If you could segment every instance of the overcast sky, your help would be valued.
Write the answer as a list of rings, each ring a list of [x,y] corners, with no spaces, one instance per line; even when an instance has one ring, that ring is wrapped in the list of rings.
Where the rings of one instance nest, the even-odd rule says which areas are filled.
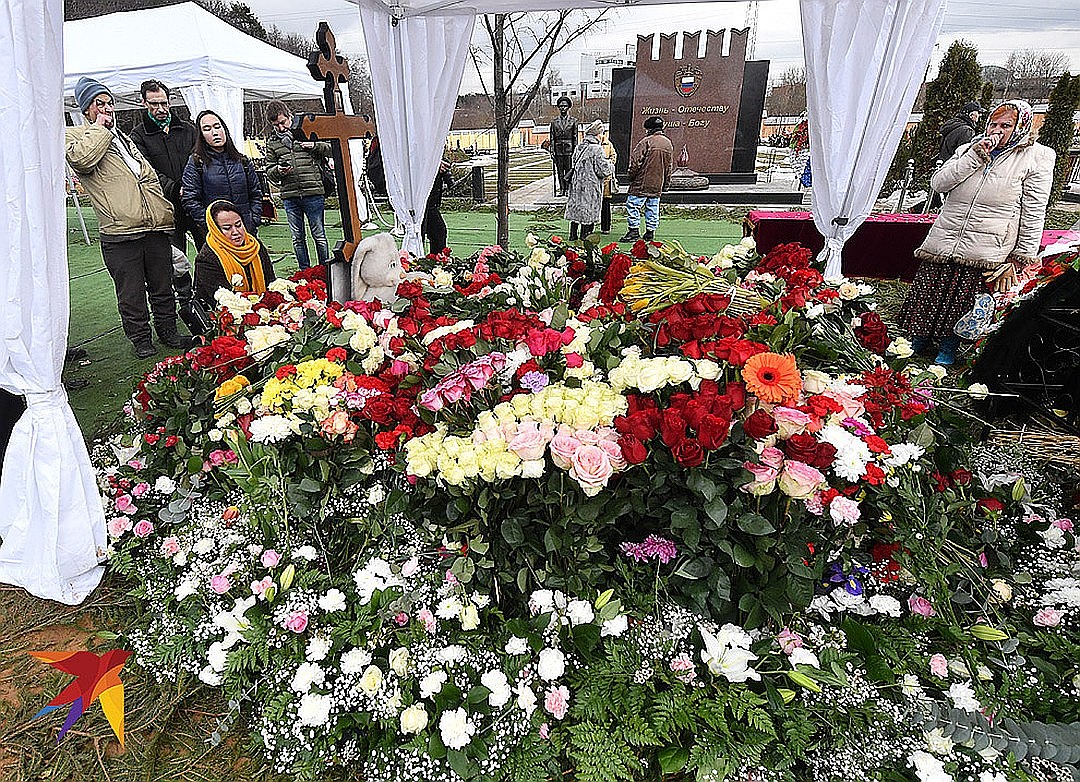
[[[1080,0],[1040,0],[1021,3],[992,0],[949,0],[945,21],[931,65],[931,78],[936,72],[938,61],[954,39],[963,38],[978,46],[981,64],[1001,64],[1013,49],[1038,49],[1064,52],[1074,72],[1080,69]],[[559,55],[553,63],[567,84],[579,81],[580,51],[621,51],[626,43],[635,43],[637,35],[657,32],[744,27],[746,2],[717,2],[641,7],[612,11],[608,22],[572,51]],[[327,20],[336,33],[339,50],[346,53],[363,51],[362,34],[355,6],[345,0],[308,0],[299,11],[296,0],[246,0],[264,24],[273,24],[286,31],[312,35],[319,19]],[[797,0],[762,0],[759,5],[757,58],[771,60],[771,75],[776,75],[792,65],[802,64],[802,49]],[[476,92],[481,88],[472,65],[466,68],[461,92]],[[474,35],[474,42],[483,42],[484,33],[479,29]]]

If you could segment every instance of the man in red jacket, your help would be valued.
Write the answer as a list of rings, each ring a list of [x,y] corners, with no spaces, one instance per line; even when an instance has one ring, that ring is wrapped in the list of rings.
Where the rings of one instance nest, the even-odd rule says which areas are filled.
[[[647,134],[635,147],[629,158],[628,174],[630,182],[626,203],[628,231],[619,241],[632,242],[642,239],[652,241],[659,222],[659,205],[661,193],[669,186],[673,168],[673,149],[671,141],[663,134],[664,122],[659,116],[651,116],[644,123]],[[645,211],[645,234],[639,234],[642,207]]]

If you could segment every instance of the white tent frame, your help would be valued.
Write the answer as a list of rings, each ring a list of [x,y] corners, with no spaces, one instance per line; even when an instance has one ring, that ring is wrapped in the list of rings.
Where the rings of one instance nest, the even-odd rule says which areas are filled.
[[[86,448],[60,381],[69,315],[63,185],[61,55],[64,37],[61,0],[0,0],[0,25],[11,34],[0,37],[0,121],[17,130],[19,141],[0,157],[0,178],[5,192],[24,198],[0,219],[0,244],[10,251],[0,266],[0,300],[9,303],[0,312],[0,387],[27,398],[28,410],[16,425],[0,477],[0,536],[0,581],[26,587],[39,596],[76,604],[85,599],[101,579],[105,520]],[[839,272],[842,245],[865,218],[897,145],[944,15],[945,0],[799,0],[808,72],[808,103],[815,182],[813,198],[816,224],[826,237],[827,272]],[[386,78],[373,77],[376,107],[385,134],[397,125],[408,130],[383,148],[388,184],[398,218],[406,225],[406,248],[419,253],[419,220],[444,144],[476,14],[544,10],[563,7],[604,8],[626,4],[592,0],[405,0],[390,5],[380,0],[353,0],[359,7],[369,48],[377,40],[383,48],[368,59]],[[643,5],[665,0],[636,0]]]

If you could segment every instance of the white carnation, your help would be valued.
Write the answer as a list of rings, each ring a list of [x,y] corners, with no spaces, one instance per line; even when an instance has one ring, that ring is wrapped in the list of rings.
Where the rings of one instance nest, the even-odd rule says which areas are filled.
[[[512,695],[512,690],[509,685],[507,677],[502,671],[496,670],[491,670],[482,675],[480,682],[482,685],[491,691],[488,700],[489,705],[494,708],[500,708],[506,705],[509,701]]]
[[[371,654],[364,649],[358,648],[353,648],[342,655],[340,665],[342,673],[348,675],[356,674],[365,669],[371,663]]]
[[[290,686],[293,691],[299,694],[307,693],[310,689],[312,685],[323,685],[325,682],[325,672],[322,667],[312,662],[304,662],[299,665],[292,679]]]
[[[476,729],[474,725],[463,708],[459,707],[455,710],[443,713],[439,722],[440,736],[444,745],[450,749],[460,750],[469,744]]]
[[[324,725],[328,722],[332,703],[331,696],[312,693],[308,693],[301,698],[298,710],[298,718],[301,725],[316,727]]]
[[[565,671],[565,656],[560,650],[548,647],[540,651],[537,664],[537,674],[546,681],[552,681],[562,676]]]

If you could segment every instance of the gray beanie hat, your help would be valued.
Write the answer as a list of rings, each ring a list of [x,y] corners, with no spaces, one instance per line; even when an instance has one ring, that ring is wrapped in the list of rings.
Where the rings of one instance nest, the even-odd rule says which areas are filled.
[[[595,120],[586,128],[585,134],[589,136],[600,137],[604,130],[603,122],[599,120]]]
[[[103,93],[109,94],[112,98],[112,92],[103,84],[98,80],[88,77],[81,77],[77,82],[74,89],[75,99],[81,111],[85,113],[97,96]]]

